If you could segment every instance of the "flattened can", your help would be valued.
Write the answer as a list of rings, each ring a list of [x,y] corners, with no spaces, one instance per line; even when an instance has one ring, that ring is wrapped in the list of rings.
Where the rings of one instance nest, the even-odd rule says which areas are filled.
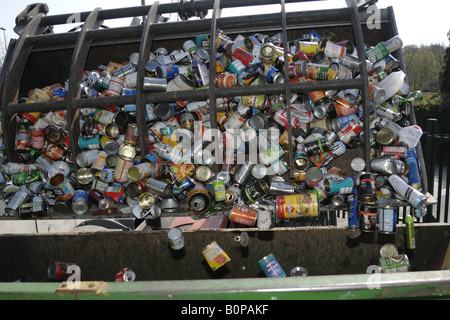
[[[229,217],[230,221],[234,223],[240,224],[252,227],[255,226],[257,218],[257,211],[249,207],[243,205],[237,204],[235,204],[232,211],[230,212]]]
[[[279,219],[286,219],[302,217],[317,217],[319,214],[319,203],[317,194],[313,193],[307,193],[305,194],[301,194],[282,196],[278,196],[276,200],[276,206]]]
[[[409,257],[405,254],[400,254],[400,255],[389,257],[383,258],[379,258],[379,265],[383,273],[404,272],[408,272],[410,268]]]
[[[270,253],[270,254],[261,259],[258,263],[266,276],[270,278],[279,277],[286,277],[286,274],[273,254],[274,253]]]
[[[112,200],[117,203],[126,203],[126,198],[125,187],[123,186],[109,186],[105,189],[104,194],[104,195]]]
[[[183,234],[182,233],[181,229],[177,228],[171,228],[167,234],[167,236],[169,240],[170,247],[174,250],[180,250],[183,248],[184,248],[185,243]]]
[[[128,268],[124,268],[115,275],[115,282],[132,282],[136,280],[136,276],[135,272]]]
[[[69,273],[70,269],[74,268],[73,271],[76,271],[76,268],[80,268],[74,263],[54,262],[49,265],[47,271],[48,278],[52,280],[66,280],[74,273]]]
[[[383,233],[395,233],[396,229],[396,226],[398,218],[398,209],[392,206],[388,205],[384,205],[382,206],[380,205],[378,209],[378,230]]]
[[[205,247],[202,251],[202,253],[209,266],[210,266],[213,271],[215,271],[224,265],[231,260],[227,254],[217,243],[216,241],[213,241]]]
[[[361,204],[359,214],[360,212],[359,218],[359,222],[360,230],[366,232],[372,232],[376,230],[378,217],[378,206],[376,205],[371,205]]]

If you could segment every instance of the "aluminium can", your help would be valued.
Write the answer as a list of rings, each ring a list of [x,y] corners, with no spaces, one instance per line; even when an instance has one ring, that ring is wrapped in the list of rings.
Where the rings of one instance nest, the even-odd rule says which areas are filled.
[[[21,218],[24,219],[32,218],[41,217],[47,216],[48,209],[48,205],[46,201],[40,196],[33,196],[30,202],[27,202],[21,205],[19,210]]]
[[[213,241],[205,247],[202,251],[202,253],[205,259],[212,270],[215,271],[222,267],[223,266],[228,262],[231,260],[227,253],[222,249],[216,241]]]
[[[398,254],[400,255],[389,257],[383,258],[379,258],[379,265],[383,273],[405,272],[408,272],[410,269],[410,265],[408,256],[405,254]]]
[[[258,263],[266,276],[270,278],[279,277],[286,277],[286,274],[279,263],[272,252],[270,254],[264,257],[260,260],[259,259]]]
[[[30,195],[26,192],[21,190],[17,192],[16,192],[12,199],[11,200],[6,207],[5,210],[8,216],[15,217],[19,216],[19,213],[21,205],[28,199]]]
[[[375,204],[377,200],[376,194],[375,191],[375,179],[374,174],[367,172],[362,172],[362,173],[359,178],[359,192],[360,190],[359,196],[361,203],[366,204]]]
[[[75,271],[80,269],[77,264],[73,263],[57,262],[53,262],[48,266],[47,271],[48,278],[51,280],[56,280],[61,281],[68,280],[68,279]],[[74,272],[70,273],[69,272],[72,268]]]
[[[180,228],[171,228],[167,234],[170,246],[173,250],[180,250],[184,248],[185,242],[183,234]]]
[[[142,162],[142,163],[135,165],[134,165],[129,169],[128,173],[128,177],[130,181],[134,182],[142,180],[150,176],[151,175],[152,163],[148,162]]]
[[[244,187],[244,188],[241,193],[242,200],[243,198],[245,203],[252,203],[260,199],[265,196],[269,193],[269,187],[268,183],[264,180],[261,179],[259,180],[249,186]]]
[[[136,279],[136,275],[134,271],[128,268],[124,268],[115,275],[115,282],[134,282]]]
[[[88,204],[88,195],[86,191],[82,190],[76,190],[72,199],[72,209],[74,213],[78,215],[82,215],[86,213],[89,209]]]
[[[362,204],[360,205],[359,214],[359,222],[360,230],[364,232],[373,232],[375,231],[377,227],[378,217],[378,206],[376,205],[372,205]]]
[[[195,215],[200,215],[208,211],[211,205],[211,199],[205,185],[201,182],[197,182],[195,186],[188,192],[187,199],[188,207],[191,213]]]
[[[215,200],[219,202],[227,200],[226,199],[226,188],[225,183],[223,180],[217,179],[213,181],[212,180],[212,184],[214,196]]]
[[[88,196],[88,200],[96,206],[101,210],[105,210],[109,208],[112,204],[112,200],[108,198],[106,198],[100,191],[93,189],[89,191]]]

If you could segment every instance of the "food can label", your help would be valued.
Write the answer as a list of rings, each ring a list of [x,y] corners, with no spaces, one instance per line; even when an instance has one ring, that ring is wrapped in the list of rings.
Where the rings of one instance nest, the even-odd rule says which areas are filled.
[[[128,172],[130,168],[134,165],[134,161],[130,159],[130,160],[125,159],[119,156],[118,160],[114,173],[114,177],[113,175],[114,180],[120,182],[124,183],[128,182]]]
[[[254,226],[256,221],[258,212],[255,210],[249,207],[243,205],[235,204],[231,213],[230,214],[230,221],[235,223],[244,225],[249,226]]]
[[[260,266],[266,275],[266,276],[271,278],[276,277],[286,277],[286,274],[278,262],[273,254],[271,254],[266,257],[260,260],[259,263]]]
[[[231,260],[227,254],[217,243],[218,242],[214,241],[213,242],[203,249],[202,253],[208,264],[211,268],[214,271],[218,269]]]
[[[318,206],[319,208],[317,194],[305,193],[307,194],[301,194],[285,196],[277,196],[277,207],[278,217],[281,219],[287,219],[301,217],[317,217],[319,213]]]

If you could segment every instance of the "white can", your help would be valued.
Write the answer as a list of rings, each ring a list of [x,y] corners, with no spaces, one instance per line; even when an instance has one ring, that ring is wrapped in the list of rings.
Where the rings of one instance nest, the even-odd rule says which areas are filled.
[[[169,240],[169,243],[172,249],[175,250],[180,250],[185,247],[184,246],[185,243],[183,235],[181,229],[177,228],[174,228],[170,229],[167,235]]]

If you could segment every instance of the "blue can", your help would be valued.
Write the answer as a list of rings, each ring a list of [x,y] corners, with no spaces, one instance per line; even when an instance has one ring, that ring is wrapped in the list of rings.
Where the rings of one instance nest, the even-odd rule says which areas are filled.
[[[398,219],[398,208],[388,205],[380,205],[378,209],[378,228],[379,232],[386,233],[395,233]]]
[[[96,135],[87,139],[86,139],[82,136],[79,137],[78,143],[81,150],[93,150],[100,149],[100,135]]]
[[[210,45],[209,36],[207,35],[200,35],[195,37],[195,41],[197,48],[200,48],[209,49]]]
[[[158,66],[156,69],[156,74],[158,78],[172,79],[179,75],[180,73],[178,66],[174,65],[167,65],[163,66]]]
[[[359,229],[359,225],[358,212],[359,214],[358,205],[358,190],[356,187],[352,189],[351,202],[349,207],[348,218],[348,229],[351,231],[358,231]]]
[[[406,155],[406,163],[409,167],[408,175],[407,176],[409,185],[415,189],[416,189],[420,190],[422,186],[421,183],[417,157],[414,149],[408,149]]]
[[[354,183],[353,178],[349,177],[346,178],[341,178],[337,179],[331,178],[327,178],[324,183],[326,192],[330,195],[341,194],[351,194],[354,188]]]
[[[264,272],[266,276],[270,278],[277,277],[286,277],[286,274],[278,262],[273,254],[274,253],[272,253],[261,259],[258,263]]]

